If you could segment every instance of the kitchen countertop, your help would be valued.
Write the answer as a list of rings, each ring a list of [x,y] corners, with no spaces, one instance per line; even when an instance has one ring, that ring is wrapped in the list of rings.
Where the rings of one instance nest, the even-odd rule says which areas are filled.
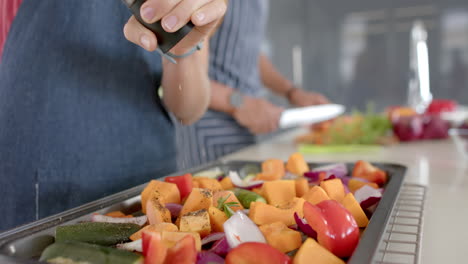
[[[468,160],[458,152],[455,145],[451,139],[434,141],[425,141],[401,144],[385,147],[380,150],[370,152],[346,153],[304,154],[306,161],[317,162],[354,161],[360,159],[375,162],[381,162],[396,163],[407,166],[408,170],[404,182],[420,184],[427,187],[427,192],[423,222],[422,242],[420,263],[462,263],[466,256],[465,251],[468,245],[468,192]],[[286,160],[290,154],[297,151],[297,147],[293,143],[294,136],[305,133],[306,129],[295,129],[277,135],[263,142],[236,152],[223,158],[223,160],[263,160],[269,158],[277,158]]]

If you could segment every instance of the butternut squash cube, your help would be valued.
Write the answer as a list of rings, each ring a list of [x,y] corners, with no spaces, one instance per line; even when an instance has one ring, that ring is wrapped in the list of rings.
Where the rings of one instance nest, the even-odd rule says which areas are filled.
[[[166,203],[175,203],[180,204],[180,193],[178,188],[176,184],[157,180],[151,180],[141,193],[142,212],[146,214],[146,204],[148,200],[152,197],[159,199],[161,203],[165,204]]]
[[[311,238],[307,238],[298,251],[295,256],[293,260],[293,264],[308,264],[312,263],[317,264],[345,264],[345,262],[323,247],[319,244],[315,240]]]
[[[268,181],[264,182],[262,187],[264,196],[269,204],[275,206],[280,206],[292,201],[295,196],[296,198],[296,185],[294,180],[276,180],[274,181]]]
[[[259,227],[266,239],[268,244],[275,248],[284,253],[294,250],[300,247],[302,243],[301,233],[293,230],[289,228],[282,222],[275,222],[270,224],[262,225]]]
[[[309,191],[309,184],[307,179],[303,177],[302,177],[295,179],[296,195],[297,197],[301,197]]]
[[[295,224],[294,216],[294,212],[297,212],[300,217],[303,217],[303,205],[305,201],[303,198],[294,197],[292,201],[286,204],[281,207],[277,207],[261,202],[252,202],[250,205],[249,216],[257,225],[261,225],[268,224],[280,221],[281,222],[288,226]]]
[[[334,178],[336,179],[326,180],[321,182],[320,185],[325,191],[331,199],[341,202],[345,195],[345,192],[344,187],[342,181],[338,178]]]
[[[244,208],[240,202],[232,191],[226,191],[228,190],[224,191],[220,191],[214,192],[213,197],[213,205],[214,207],[218,207],[218,202],[220,198],[224,198],[228,197],[225,203],[233,202],[238,204],[235,206],[230,206],[230,208],[234,211],[243,210]]]
[[[306,172],[310,171],[309,167],[301,153],[296,152],[291,155],[288,160],[286,164],[286,168],[289,172],[299,176],[303,176],[305,172]]]
[[[197,211],[187,213],[187,214],[181,216],[179,228],[181,232],[195,232],[199,233],[201,237],[203,237],[211,233],[210,218],[207,209],[202,209]]]
[[[210,207],[208,210],[212,232],[224,232],[224,227],[223,225],[228,219],[227,215],[222,211],[215,207]]]
[[[358,202],[357,201],[352,193],[351,193],[346,194],[346,195],[342,201],[342,205],[351,213],[356,221],[357,225],[361,228],[367,226],[369,221],[365,213]]]
[[[215,179],[204,177],[193,177],[193,181],[198,182],[199,188],[209,189],[213,191],[213,192],[216,191],[223,190],[223,188],[219,181]]]
[[[319,203],[324,200],[330,200],[330,198],[323,188],[319,186],[314,186],[301,198],[303,198],[308,202],[314,205],[318,204]]]
[[[160,223],[165,222],[171,223],[171,214],[169,210],[160,203],[159,199],[158,199],[154,197],[147,202],[146,211],[146,216],[147,214],[149,224],[156,224]]]

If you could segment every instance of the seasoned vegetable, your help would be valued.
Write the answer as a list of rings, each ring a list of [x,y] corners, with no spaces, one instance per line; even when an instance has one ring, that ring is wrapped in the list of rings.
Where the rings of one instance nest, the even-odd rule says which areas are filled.
[[[228,218],[224,212],[215,207],[211,206],[208,210],[210,221],[211,228],[213,232],[224,232],[224,228],[223,225],[227,220]]]
[[[294,180],[277,180],[275,181],[268,181],[263,184],[263,193],[265,198],[268,202],[268,204],[276,206],[280,206],[291,201],[296,195],[296,189]]]
[[[314,239],[308,238],[303,244],[298,251],[294,257],[293,264],[309,264],[313,259],[313,263],[320,264],[345,264],[345,262],[339,258],[334,255],[329,251],[322,246],[317,243]]]
[[[211,190],[207,189],[197,188],[193,188],[192,191],[187,198],[183,207],[180,213],[180,215],[184,215],[187,213],[195,211],[202,209],[208,209],[213,203],[213,193]]]
[[[165,182],[157,180],[151,180],[142,192],[141,194],[142,212],[146,214],[146,203],[150,198],[154,197],[158,199],[163,203],[180,203],[180,193],[178,188],[176,184],[172,183]]]
[[[73,263],[106,264],[138,264],[143,263],[143,258],[141,255],[126,251],[102,246],[78,242],[67,241],[65,242],[57,242],[47,247],[43,252],[40,258],[40,261],[46,261],[50,263]]]
[[[252,191],[244,190],[246,189],[242,189],[236,188],[238,189],[234,189],[234,193],[238,200],[239,200],[243,207],[249,209],[250,207],[251,202],[262,202],[266,203],[266,200],[260,195]]]
[[[175,225],[171,223],[162,222],[157,224],[148,225],[138,231],[130,236],[130,239],[134,241],[140,239],[141,239],[143,230],[144,231],[156,232],[167,231],[178,231],[178,227]]]
[[[179,228],[181,232],[195,232],[199,233],[201,237],[208,236],[211,232],[210,218],[207,209],[202,209],[197,211],[191,212],[181,216]]]
[[[302,243],[301,233],[293,230],[289,228],[282,222],[275,222],[270,224],[262,225],[259,227],[261,231],[265,237],[269,245],[276,249],[277,249],[281,252],[285,253],[296,249],[300,247]]]
[[[107,223],[91,222],[86,222],[73,225],[60,226],[56,228],[56,234],[55,238],[56,242],[73,241],[78,241],[107,246],[128,241],[131,235],[139,230],[140,226],[133,224]]]

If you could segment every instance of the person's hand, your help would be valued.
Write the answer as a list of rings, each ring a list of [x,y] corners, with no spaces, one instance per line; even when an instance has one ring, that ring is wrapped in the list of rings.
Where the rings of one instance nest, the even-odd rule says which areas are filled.
[[[314,105],[325,104],[329,103],[329,101],[326,97],[319,93],[311,92],[298,88],[293,88],[293,89],[289,95],[289,102],[294,105],[300,107]]]
[[[274,105],[263,99],[249,97],[245,96],[242,105],[234,110],[233,115],[234,119],[241,125],[249,129],[250,132],[254,134],[263,134],[267,133],[272,132],[278,129],[279,121],[283,108]]]
[[[168,32],[175,32],[191,21],[196,27],[170,51],[177,55],[183,54],[191,49],[201,41],[203,41],[214,29],[224,15],[226,10],[226,4],[225,0],[147,0],[141,7],[140,13],[145,22],[153,23],[161,19],[161,24],[164,30]],[[157,47],[157,39],[155,35],[141,24],[132,16],[124,27],[124,35],[130,41],[144,48],[149,51],[154,51]]]

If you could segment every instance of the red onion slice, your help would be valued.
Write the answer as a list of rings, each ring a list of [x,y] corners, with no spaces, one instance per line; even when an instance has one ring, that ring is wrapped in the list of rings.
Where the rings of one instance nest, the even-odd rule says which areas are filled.
[[[139,239],[134,241],[126,243],[117,244],[116,247],[119,249],[130,251],[143,252],[142,249],[142,239]]]
[[[229,245],[225,236],[224,237],[214,243],[212,247],[209,251],[210,251],[218,255],[223,257],[226,256],[230,249]]]
[[[179,204],[173,203],[168,203],[164,206],[170,211],[171,215],[172,218],[176,218],[178,217],[181,210],[183,206]]]
[[[355,198],[360,204],[363,209],[366,209],[376,204],[380,201],[382,196],[382,192],[381,191],[367,185],[364,185],[364,186],[357,190],[354,194]]]
[[[254,181],[249,181],[245,182],[245,181],[241,179],[238,173],[234,171],[229,171],[228,178],[229,176],[234,186],[235,185],[237,187],[247,189],[251,189],[255,188],[260,187],[262,186],[264,181],[260,180]]]
[[[197,260],[196,264],[224,264],[225,262],[223,258],[216,254],[212,252],[208,251],[201,251],[203,252],[198,252],[197,256]]]
[[[140,226],[142,226],[146,223],[148,219],[146,215],[141,216],[137,217],[114,217],[97,214],[93,214],[91,217],[91,222],[95,222],[116,223],[131,223],[136,224]]]
[[[228,243],[231,248],[235,248],[242,243],[247,242],[257,242],[266,243],[266,240],[262,233],[256,224],[244,213],[240,211],[238,211],[232,216],[223,224],[226,237]]]
[[[204,245],[221,239],[226,236],[225,235],[224,232],[215,232],[217,233],[212,233],[205,237],[201,240],[201,244]]]
[[[317,167],[312,169],[311,172],[323,172],[321,171],[327,172],[328,175],[332,175],[333,173],[336,177],[340,178],[345,176],[349,173],[348,172],[346,165],[343,163],[335,163],[337,164],[333,164]]]
[[[298,228],[301,231],[306,235],[309,237],[316,239],[317,238],[317,234],[307,222],[305,219],[301,219],[295,211],[294,216],[294,218]]]

